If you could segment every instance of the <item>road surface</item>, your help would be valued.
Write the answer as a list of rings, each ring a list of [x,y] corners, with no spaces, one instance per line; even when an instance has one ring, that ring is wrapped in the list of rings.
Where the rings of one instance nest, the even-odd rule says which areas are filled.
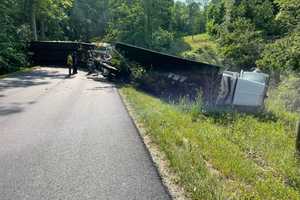
[[[31,72],[0,80],[0,200],[104,200],[108,199],[115,200],[161,200],[170,199],[146,150],[123,105],[113,84],[87,79],[84,72],[80,72],[76,77],[66,78],[67,69],[51,68],[41,68]]]

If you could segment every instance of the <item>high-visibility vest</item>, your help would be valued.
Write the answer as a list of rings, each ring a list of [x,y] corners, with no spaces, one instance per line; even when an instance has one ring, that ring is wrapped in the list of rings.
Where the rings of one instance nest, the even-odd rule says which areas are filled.
[[[73,66],[73,60],[72,55],[69,54],[67,58],[67,65],[71,66],[72,64]]]

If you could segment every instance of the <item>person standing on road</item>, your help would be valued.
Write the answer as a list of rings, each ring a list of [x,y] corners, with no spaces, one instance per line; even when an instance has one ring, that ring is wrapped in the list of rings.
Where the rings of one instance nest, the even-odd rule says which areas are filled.
[[[67,59],[67,65],[69,72],[69,76],[73,75],[72,74],[73,62],[73,58],[71,54],[68,54]]]
[[[73,74],[77,74],[78,73],[77,69],[78,70],[77,66],[78,68],[77,64],[78,66],[78,57],[77,52],[76,50],[73,54],[73,59],[72,57],[73,61]]]

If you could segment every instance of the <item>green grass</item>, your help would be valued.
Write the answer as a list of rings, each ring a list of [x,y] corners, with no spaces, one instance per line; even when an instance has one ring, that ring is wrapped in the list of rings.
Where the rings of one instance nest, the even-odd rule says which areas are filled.
[[[183,41],[190,46],[190,50],[187,50],[180,53],[181,56],[195,60],[208,63],[213,64],[221,65],[222,61],[222,60],[218,55],[218,47],[217,43],[212,40],[207,34],[197,34],[199,35],[189,36],[183,37]]]
[[[227,114],[216,116],[206,116],[199,112],[195,116],[195,106],[190,106],[190,112],[182,101],[181,105],[168,104],[131,87],[125,87],[120,90],[134,110],[139,122],[144,124],[147,133],[166,155],[170,162],[172,170],[179,175],[181,184],[186,190],[192,199],[272,199],[285,200],[300,199],[300,165],[295,156],[295,139],[294,126],[290,126],[299,118],[296,114],[290,113],[290,119],[277,114],[262,116],[258,116],[235,114]]]
[[[216,51],[217,47],[217,44],[211,40],[207,34],[197,34],[199,35],[189,36],[183,37],[184,42],[188,43],[191,46],[192,50],[196,50],[200,48],[210,48]]]

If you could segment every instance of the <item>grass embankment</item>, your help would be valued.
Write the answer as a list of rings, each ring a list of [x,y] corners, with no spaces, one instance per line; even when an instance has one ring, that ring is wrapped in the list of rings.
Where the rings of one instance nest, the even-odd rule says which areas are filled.
[[[169,104],[130,87],[125,87],[120,90],[134,110],[137,118],[145,127],[147,133],[166,155],[174,172],[179,175],[181,184],[192,199],[261,199],[265,200],[274,199],[283,200],[300,199],[300,166],[296,158],[294,149],[295,141],[294,125],[297,118],[296,114],[282,115],[272,115],[259,117],[246,115],[231,114],[220,116],[206,116],[198,112],[200,107],[186,104],[175,105]]]
[[[183,37],[183,42],[189,45],[190,46],[190,50],[184,51],[180,53],[180,57],[181,56],[191,59],[212,64],[221,65],[222,61],[220,57],[218,55],[218,46],[216,42],[211,39],[210,38],[207,34],[197,34],[199,35],[189,36]]]

